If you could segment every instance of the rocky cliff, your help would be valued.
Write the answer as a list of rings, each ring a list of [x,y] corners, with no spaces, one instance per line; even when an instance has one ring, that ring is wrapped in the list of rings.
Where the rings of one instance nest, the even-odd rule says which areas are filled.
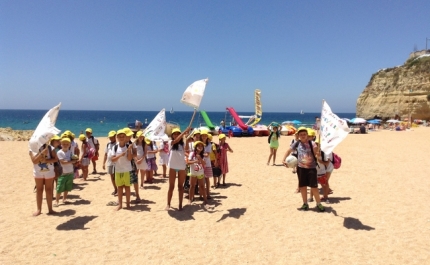
[[[401,66],[390,68],[380,70],[372,75],[368,84],[357,100],[356,112],[358,117],[369,119],[377,115],[383,118],[393,118],[396,114],[400,115],[402,119],[407,118],[411,114],[412,119],[419,119],[430,120],[430,50],[417,53],[413,53],[407,61]]]

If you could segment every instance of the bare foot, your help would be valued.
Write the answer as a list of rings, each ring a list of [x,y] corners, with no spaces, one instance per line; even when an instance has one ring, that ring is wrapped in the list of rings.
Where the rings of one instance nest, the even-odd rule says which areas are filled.
[[[41,210],[39,210],[35,212],[31,215],[33,215],[35,217],[41,214]]]
[[[116,211],[120,211],[118,210],[122,209],[122,206],[120,205],[119,204],[117,208],[115,208]]]
[[[167,205],[165,208],[166,211],[170,210],[171,206],[170,208],[170,205]]]
[[[48,215],[52,215],[57,214],[57,212],[53,210],[50,210],[48,213]]]
[[[182,211],[183,208],[181,203],[179,206],[179,211]]]

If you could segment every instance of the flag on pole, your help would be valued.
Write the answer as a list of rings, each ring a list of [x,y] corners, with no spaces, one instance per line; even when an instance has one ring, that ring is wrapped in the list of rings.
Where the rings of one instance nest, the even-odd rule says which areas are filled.
[[[144,131],[144,136],[152,141],[158,139],[164,135],[165,135],[166,122],[165,115],[165,109],[162,109],[150,123]]]
[[[204,94],[205,88],[208,81],[208,78],[196,81],[189,86],[187,88],[183,94],[182,98],[181,99],[181,103],[183,103],[196,109],[200,108],[199,107]]]
[[[60,102],[58,105],[52,108],[47,112],[39,123],[29,141],[29,147],[32,152],[37,153],[39,152],[40,147],[47,143],[51,138],[53,136],[60,133],[62,131],[55,127],[55,125],[58,115],[61,104]]]
[[[320,141],[321,145],[321,150],[326,153],[331,153],[336,146],[343,140],[344,140],[350,131],[348,126],[345,120],[341,119],[336,115],[332,111],[328,104],[323,100],[323,104],[321,116]]]

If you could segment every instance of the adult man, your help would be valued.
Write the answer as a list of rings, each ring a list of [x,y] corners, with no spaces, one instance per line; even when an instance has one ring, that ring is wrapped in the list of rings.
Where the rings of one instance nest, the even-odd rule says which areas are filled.
[[[299,188],[302,196],[303,202],[303,206],[298,209],[307,211],[309,208],[307,201],[307,187],[310,187],[312,193],[316,201],[318,210],[322,212],[326,209],[320,204],[320,196],[318,191],[317,172],[316,168],[317,166],[315,154],[319,155],[318,146],[313,142],[308,140],[308,130],[304,127],[298,128],[298,133],[299,141],[291,145],[287,152],[285,154],[282,160],[284,165],[288,167],[285,160],[293,151],[297,150],[298,156],[298,161],[297,172],[299,180]]]
[[[99,143],[97,139],[92,135],[92,130],[91,128],[87,128],[85,132],[86,134],[87,141],[91,148],[94,148],[95,152],[95,154],[91,159],[93,167],[93,170],[92,174],[97,174],[96,165],[96,161],[98,160],[99,152]]]

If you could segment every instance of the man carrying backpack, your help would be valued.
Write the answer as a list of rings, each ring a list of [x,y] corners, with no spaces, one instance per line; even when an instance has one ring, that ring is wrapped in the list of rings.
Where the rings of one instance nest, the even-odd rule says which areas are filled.
[[[93,171],[92,174],[97,174],[96,165],[96,161],[98,160],[99,152],[99,143],[97,139],[92,135],[92,130],[91,128],[87,128],[85,132],[86,134],[87,141],[91,149],[92,147],[95,151],[95,152],[94,156],[91,159],[93,167]]]
[[[312,193],[316,201],[317,205],[317,209],[321,212],[325,211],[325,208],[321,205],[320,196],[318,191],[317,170],[316,171],[317,163],[317,159],[315,154],[318,154],[318,149],[317,145],[313,142],[308,140],[308,130],[304,127],[300,127],[297,132],[299,139],[296,143],[292,144],[285,154],[282,160],[284,165],[288,168],[288,166],[285,160],[293,151],[297,150],[298,156],[298,161],[297,172],[299,180],[299,188],[302,196],[303,204],[299,210],[307,211],[309,208],[307,201],[307,187],[310,187]]]

